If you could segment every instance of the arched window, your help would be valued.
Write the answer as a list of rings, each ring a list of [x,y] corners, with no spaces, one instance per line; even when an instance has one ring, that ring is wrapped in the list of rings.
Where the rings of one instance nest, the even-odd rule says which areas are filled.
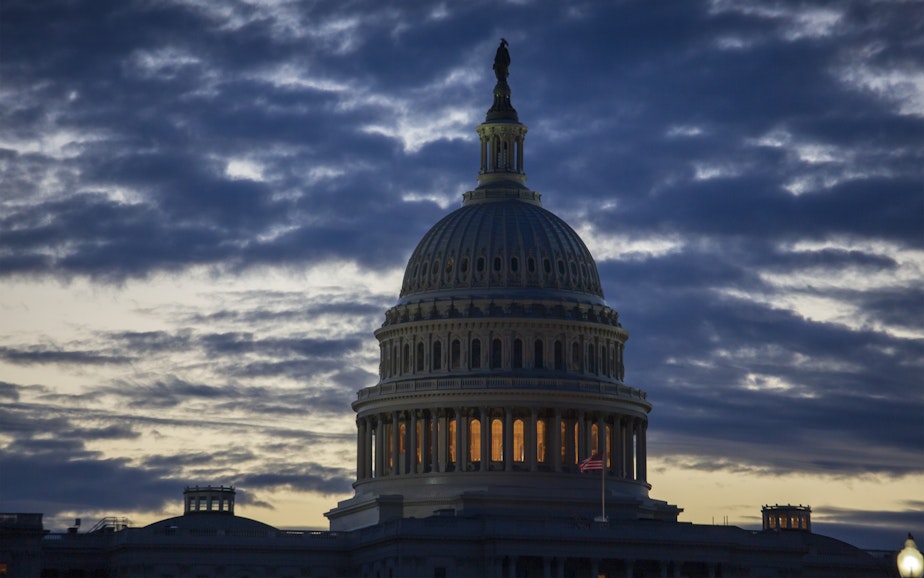
[[[501,271],[502,265],[502,260],[500,256],[494,258],[493,264],[493,268],[495,272],[497,272]]]
[[[442,351],[441,342],[437,340],[433,342],[432,349],[432,358],[431,362],[433,370],[440,370],[442,367]]]
[[[536,423],[536,442],[537,460],[540,464],[546,462],[547,451],[546,450],[546,423],[544,419],[539,419]]]
[[[544,367],[544,345],[542,339],[537,339],[534,343],[534,367],[540,369]]]
[[[527,269],[528,273],[532,274],[535,273],[536,269],[535,261],[533,257],[529,257],[527,261]]]
[[[513,357],[512,364],[513,368],[523,368],[523,345],[521,339],[515,339],[513,343]]]
[[[491,421],[491,461],[503,461],[503,423],[500,418],[496,418]]]
[[[563,349],[563,345],[561,341],[557,340],[554,343],[554,370],[564,370]]]
[[[492,342],[491,358],[490,363],[492,369],[498,369],[502,367],[502,341],[496,337]]]
[[[560,454],[561,463],[566,465],[567,461],[567,426],[564,418],[560,423],[560,437],[561,441]]]
[[[461,344],[459,340],[453,340],[451,344],[451,369],[459,369],[461,366]]]
[[[457,465],[456,444],[456,434],[458,417],[449,421],[448,426],[448,437],[449,461]]]
[[[513,460],[521,463],[525,461],[525,439],[524,422],[522,419],[518,419],[513,422]]]
[[[472,340],[471,345],[470,358],[471,368],[475,369],[479,369],[481,366],[481,345],[480,340],[476,338]]]
[[[393,434],[393,427],[385,427],[386,435],[386,448],[388,464],[388,469],[386,474],[390,473],[394,465],[393,457],[395,452],[393,450],[395,442]]]
[[[594,423],[591,427],[591,455],[594,455],[601,451],[599,444],[599,431],[598,424]]]
[[[399,425],[399,454],[402,455],[407,451],[406,445],[407,433],[406,428],[406,424],[402,422]]]
[[[416,454],[416,464],[421,464],[423,461],[424,433],[424,423],[421,419],[416,422],[416,435],[415,440],[416,446],[415,450]]]
[[[518,258],[516,257],[512,257],[511,260],[510,265],[511,271],[515,273],[518,272]]]
[[[481,424],[479,419],[473,418],[469,423],[469,434],[468,438],[469,454],[469,462],[481,462]]]
[[[479,273],[483,272],[485,267],[485,258],[483,257],[478,257],[476,264],[476,271]]]
[[[415,361],[416,371],[421,372],[424,370],[424,346],[423,342],[418,342],[416,349],[416,359]]]
[[[571,367],[572,371],[580,372],[583,371],[583,366],[581,357],[581,348],[579,343],[576,342],[572,344],[572,354]]]

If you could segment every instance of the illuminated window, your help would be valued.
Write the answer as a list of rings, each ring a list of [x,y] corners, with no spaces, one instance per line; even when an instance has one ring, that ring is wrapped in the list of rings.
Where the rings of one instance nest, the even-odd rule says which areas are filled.
[[[537,461],[543,464],[546,460],[546,421],[541,419],[536,422],[536,439]]]
[[[591,438],[592,436],[591,444],[592,446],[591,451],[592,456],[596,454],[600,451],[599,444],[599,437],[598,435],[599,429],[597,424],[592,424],[591,429]]]
[[[513,459],[517,462],[525,462],[525,454],[524,423],[522,419],[518,419],[513,422]]]
[[[472,462],[480,462],[481,458],[481,427],[480,420],[476,418],[471,420],[469,424],[469,460]]]
[[[394,449],[393,429],[390,427],[386,427],[386,441],[388,461],[389,472],[394,465],[393,459],[394,455],[393,447]]]
[[[560,456],[562,463],[566,463],[567,457],[567,438],[566,434],[567,432],[567,428],[566,424],[563,419],[560,424],[560,437],[561,441]]]
[[[417,421],[416,426],[416,463],[419,464],[423,462],[423,455],[422,455],[424,443],[423,436],[424,438],[424,423],[421,421]]]
[[[406,424],[402,423],[399,426],[399,452],[403,455],[406,451]]]
[[[473,339],[471,343],[471,350],[470,354],[471,360],[471,368],[476,369],[481,368],[481,344],[479,339]]]
[[[496,418],[491,421],[491,461],[503,461],[503,423],[500,419]]]
[[[456,448],[456,435],[458,418],[448,421],[448,438],[449,460],[454,463],[457,463]]]
[[[578,463],[580,454],[579,449],[579,443],[580,439],[579,434],[579,425],[576,421],[573,428],[573,434],[574,456],[574,463]]]

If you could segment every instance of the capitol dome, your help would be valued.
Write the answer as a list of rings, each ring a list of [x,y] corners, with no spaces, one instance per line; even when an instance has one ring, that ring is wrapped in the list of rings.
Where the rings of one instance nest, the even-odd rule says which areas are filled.
[[[481,145],[477,188],[463,194],[462,206],[439,221],[426,233],[408,260],[398,300],[375,333],[380,348],[379,383],[360,389],[352,406],[357,415],[357,453],[355,495],[327,513],[333,530],[351,530],[398,518],[491,513],[519,517],[570,517],[589,508],[599,512],[602,492],[605,515],[625,519],[676,519],[679,509],[648,497],[647,466],[647,413],[652,409],[645,392],[625,383],[623,352],[629,333],[620,325],[618,313],[606,304],[596,264],[584,242],[563,220],[542,207],[540,195],[526,186],[524,143],[527,132],[511,102],[507,74],[509,55],[503,41],[496,56],[494,102],[477,131]]]
[[[468,197],[460,208],[438,222],[423,238],[413,253],[406,269],[401,294],[401,303],[415,302],[441,295],[463,297],[510,296],[510,289],[533,295],[550,295],[547,291],[581,293],[570,297],[603,304],[603,295],[595,262],[581,239],[564,221],[540,206],[538,193],[524,198],[519,194],[489,199]]]

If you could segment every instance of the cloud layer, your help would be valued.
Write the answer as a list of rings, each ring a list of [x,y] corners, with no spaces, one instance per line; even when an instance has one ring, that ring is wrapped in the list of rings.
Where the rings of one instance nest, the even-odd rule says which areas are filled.
[[[169,2],[4,2],[0,9],[0,124],[0,394],[2,509],[43,511],[48,516],[168,512],[185,483],[234,483],[253,494],[252,503],[273,507],[273,491],[296,490],[328,505],[349,490],[353,458],[351,401],[357,389],[375,383],[378,349],[371,334],[398,292],[403,265],[420,237],[473,186],[478,154],[474,129],[491,103],[493,49],[501,35],[510,41],[513,102],[527,126],[526,168],[545,205],[580,231],[596,258],[607,297],[632,335],[627,352],[628,381],[653,400],[651,451],[684,468],[722,476],[807,474],[836,481],[871,474],[890,479],[924,479],[924,281],[924,47],[916,2],[744,3],[717,0],[656,7],[648,3],[484,3],[235,1],[174,0]],[[923,530],[921,507],[908,494],[875,511],[860,502],[829,508],[834,525],[862,545],[891,547],[886,531]]]

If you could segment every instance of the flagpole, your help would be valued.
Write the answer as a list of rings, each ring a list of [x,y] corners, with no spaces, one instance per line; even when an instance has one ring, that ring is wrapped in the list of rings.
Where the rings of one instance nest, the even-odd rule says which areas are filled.
[[[605,476],[606,460],[608,439],[604,435],[603,453],[601,456],[601,520],[606,522],[605,505]]]

